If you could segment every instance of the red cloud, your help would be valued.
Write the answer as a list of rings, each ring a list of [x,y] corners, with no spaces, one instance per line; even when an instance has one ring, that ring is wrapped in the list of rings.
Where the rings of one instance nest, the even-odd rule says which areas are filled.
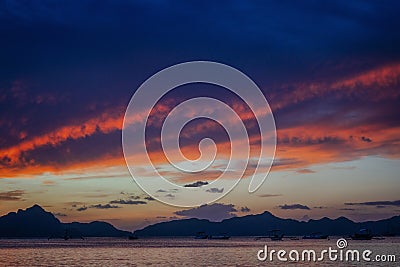
[[[379,116],[395,116],[397,111],[390,107],[385,110],[380,105],[377,110],[361,110],[364,117],[356,121],[349,122],[334,119],[334,117],[343,116],[339,107],[335,109],[335,114],[310,121],[299,119],[296,125],[279,127],[277,132],[278,142],[277,150],[278,164],[274,165],[273,170],[304,167],[314,164],[349,160],[369,155],[379,155],[391,158],[398,158],[400,154],[400,126],[395,123],[382,121]],[[33,175],[45,172],[57,172],[76,169],[120,165],[125,164],[121,154],[115,153],[104,155],[99,155],[96,159],[84,160],[78,163],[64,162],[53,162],[46,164],[37,164],[34,159],[24,159],[24,153],[38,149],[45,146],[58,147],[68,140],[77,140],[89,137],[99,132],[106,134],[122,129],[123,113],[124,107],[119,107],[112,110],[108,110],[88,120],[73,124],[64,126],[42,135],[31,137],[22,132],[20,143],[14,146],[0,149],[0,162],[2,177],[10,177],[20,175]],[[351,77],[347,77],[333,83],[322,83],[300,84],[290,91],[286,88],[284,93],[273,95],[271,103],[274,109],[281,109],[289,105],[314,98],[320,98],[328,94],[332,93],[341,98],[355,97],[368,100],[368,102],[390,101],[400,96],[400,64],[377,68]],[[168,100],[159,103],[151,112],[148,125],[155,127],[160,127],[161,123],[176,104],[175,100]],[[245,122],[246,126],[252,129],[254,125],[254,115],[244,103],[236,102],[230,105]],[[197,134],[206,133],[219,128],[218,124],[208,121],[193,125],[184,133],[184,137],[189,138],[190,134]],[[166,157],[159,147],[155,146],[150,156],[155,162],[166,163]],[[193,159],[198,157],[197,144],[189,144],[182,148],[184,154]],[[217,143],[218,153],[229,156],[230,150],[230,143],[226,139]],[[257,151],[260,135],[256,131],[249,135],[253,153]],[[132,118],[127,118],[129,122],[143,119],[145,114],[137,114]],[[159,143],[159,136],[151,136],[148,144]],[[281,159],[291,159],[286,164],[282,164]],[[136,159],[139,164],[142,160],[139,154]],[[241,141],[237,139],[239,146]]]
[[[302,102],[306,100],[326,95],[330,93],[336,93],[336,97],[354,97],[376,101],[384,99],[391,99],[400,96],[399,84],[400,82],[400,64],[396,64],[378,68],[346,78],[341,79],[338,81],[329,83],[329,82],[302,83],[291,85],[287,85],[285,90],[277,94],[271,96],[272,100],[271,102],[273,110],[281,109],[291,104]]]

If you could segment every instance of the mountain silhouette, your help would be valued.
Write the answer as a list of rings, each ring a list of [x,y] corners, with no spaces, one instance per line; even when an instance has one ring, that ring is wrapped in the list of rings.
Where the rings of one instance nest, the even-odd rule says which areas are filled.
[[[333,236],[350,235],[363,228],[370,229],[376,235],[380,235],[388,233],[400,235],[400,216],[396,216],[385,220],[356,223],[344,217],[340,217],[336,219],[324,218],[317,220],[310,220],[306,222],[302,222],[291,219],[284,219],[277,217],[266,211],[265,213],[254,215],[249,215],[241,217],[235,217],[218,222],[213,222],[203,219],[184,219],[158,223],[146,227],[140,230],[135,231],[135,235],[142,236],[192,236],[200,230],[213,235],[221,233],[227,233],[233,236],[255,236],[266,235],[269,230],[276,229],[280,229],[286,236],[299,236],[317,232]]]
[[[48,212],[38,205],[35,205],[25,210],[20,209],[16,212],[11,212],[4,216],[0,217],[0,238],[63,238],[67,233],[70,238],[93,237],[117,237],[128,236],[130,232],[122,231],[117,229],[109,223],[96,221],[89,223],[81,223],[77,222],[69,223],[62,223],[50,212]]]
[[[135,231],[134,235],[144,237],[149,236],[193,236],[196,232],[203,231],[212,235],[217,235],[221,233],[227,233],[233,236],[255,236],[266,235],[271,229],[280,229],[286,236],[303,235],[318,232],[332,236],[351,235],[363,228],[370,229],[374,235],[400,235],[400,216],[395,216],[391,218],[377,221],[359,222],[361,223],[354,222],[344,217],[340,217],[336,219],[324,218],[317,220],[310,219],[309,221],[303,222],[291,219],[284,219],[277,217],[266,211],[261,214],[242,216],[244,217],[235,217],[218,222],[214,222],[204,219],[190,218],[158,223],[148,226],[140,230]],[[11,212],[4,216],[0,217],[0,238],[63,238],[67,233],[70,238],[93,237],[125,237],[129,235],[129,232],[119,230],[109,223],[98,221],[87,223],[71,222],[73,223],[61,223],[51,212],[47,212],[37,204],[25,210],[20,209],[16,212]]]

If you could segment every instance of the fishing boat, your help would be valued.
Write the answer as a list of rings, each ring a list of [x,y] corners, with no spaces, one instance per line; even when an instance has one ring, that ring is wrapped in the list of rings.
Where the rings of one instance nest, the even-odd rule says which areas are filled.
[[[68,229],[65,229],[64,236],[63,235],[64,240],[68,240],[72,237],[69,232]]]
[[[368,229],[360,229],[359,231],[350,237],[354,240],[370,240],[374,237],[373,236],[370,230]]]
[[[207,239],[209,236],[204,232],[197,232],[194,238],[197,239]]]
[[[138,238],[138,236],[134,235],[129,235],[128,238],[130,240],[137,240]]]
[[[277,229],[269,231],[269,235],[265,236],[259,236],[255,237],[255,240],[263,239],[267,239],[266,238],[273,240],[271,241],[281,241],[283,238],[284,234],[282,232],[281,234],[279,229]]]
[[[273,229],[275,230],[271,230],[270,233],[269,238],[273,241],[281,241],[283,238],[284,234],[279,232],[281,231],[278,229]]]
[[[85,239],[79,232],[74,229],[65,229],[64,232],[64,234],[60,235],[52,235],[48,237],[48,240],[52,239],[56,239],[60,238],[65,240],[66,241],[70,239],[81,238],[79,239],[85,240]]]

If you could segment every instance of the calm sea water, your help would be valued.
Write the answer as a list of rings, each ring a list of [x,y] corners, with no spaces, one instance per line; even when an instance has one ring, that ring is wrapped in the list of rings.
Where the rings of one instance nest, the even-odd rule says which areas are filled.
[[[346,249],[357,249],[361,251],[368,249],[372,251],[372,259],[376,254],[389,255],[396,255],[396,262],[387,262],[383,263],[373,262],[368,263],[364,261],[356,262],[343,262],[337,261],[333,262],[326,259],[322,262],[281,262],[277,260],[261,262],[257,258],[257,252],[267,245],[269,250],[273,249],[277,250],[284,249],[288,252],[293,249],[300,251],[307,249],[314,249],[317,253],[329,247],[337,249],[336,243],[337,237],[329,240],[295,240],[271,241],[266,239],[258,240],[251,238],[233,238],[229,240],[195,240],[191,238],[154,238],[133,240],[98,238],[91,238],[84,240],[0,240],[0,266],[269,266],[273,265],[294,266],[400,266],[400,238],[386,238],[382,240],[360,241],[348,240],[348,245]]]

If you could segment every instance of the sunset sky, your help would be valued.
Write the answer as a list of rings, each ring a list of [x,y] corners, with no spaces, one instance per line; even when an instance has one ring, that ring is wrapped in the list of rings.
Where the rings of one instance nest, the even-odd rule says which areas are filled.
[[[400,215],[400,34],[399,1],[216,1],[208,4],[204,1],[67,1],[63,2],[39,1],[28,2],[1,1],[0,9],[0,215],[37,203],[65,222],[105,220],[122,229],[133,230],[152,223],[178,218],[196,217],[214,220],[269,211],[279,217],[300,219],[306,216],[313,219],[344,216],[356,221],[375,220]],[[158,202],[139,189],[129,174],[123,157],[121,135],[125,110],[136,89],[153,74],[169,66],[195,60],[204,60],[225,63],[245,73],[260,87],[269,103],[275,119],[277,134],[276,156],[270,174],[259,190],[251,194],[247,192],[252,165],[248,167],[239,185],[225,197],[210,205],[191,209],[175,207]],[[193,175],[178,173],[167,163],[160,146],[160,127],[167,114],[181,102],[194,97],[205,96],[219,99],[233,108],[246,125],[253,155],[258,154],[260,134],[255,124],[254,116],[240,99],[225,89],[208,84],[192,84],[180,87],[163,97],[152,111],[146,140],[152,159],[165,176],[182,185],[199,181],[210,182],[218,177],[232,146],[241,146],[241,139],[230,142],[221,126],[208,120],[195,120],[182,130],[181,142],[183,153],[193,159],[199,156],[198,143],[205,137],[210,137],[217,143],[218,153],[216,165],[204,173]],[[164,197],[179,198],[180,192],[154,186],[155,191]],[[143,167],[143,177],[152,178],[138,153],[137,166]]]

